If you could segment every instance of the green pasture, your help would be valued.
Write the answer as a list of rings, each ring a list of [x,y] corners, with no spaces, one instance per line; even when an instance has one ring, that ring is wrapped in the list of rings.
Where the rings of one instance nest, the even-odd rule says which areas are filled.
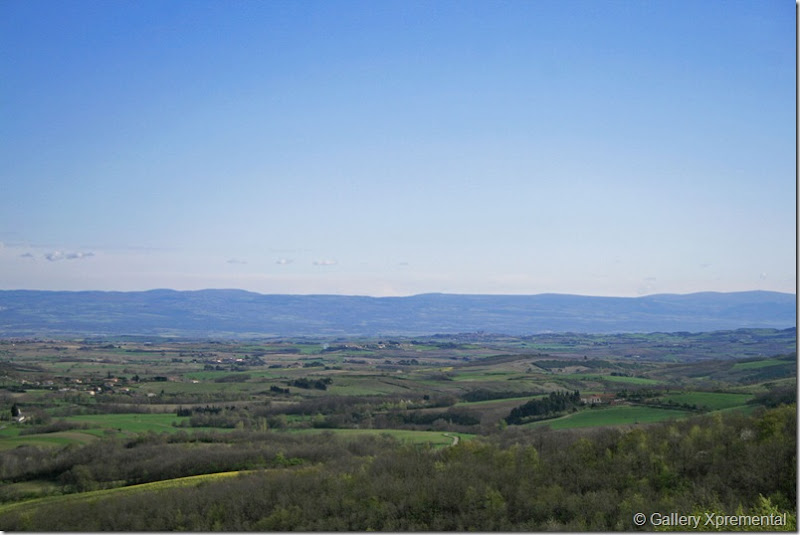
[[[337,395],[376,395],[402,393],[408,392],[411,385],[404,385],[406,381],[400,378],[394,378],[371,375],[334,375],[332,384],[324,391],[315,391],[319,393]],[[305,392],[305,390],[293,387],[292,390]],[[307,392],[311,393],[314,391],[310,390]]]
[[[755,396],[750,394],[710,392],[695,391],[671,394],[660,399],[666,402],[672,401],[678,404],[682,404],[695,405],[701,408],[705,407],[710,410],[720,410],[745,405]]]
[[[206,430],[212,430],[216,432],[224,432],[233,430],[228,428],[192,427],[180,427],[172,425],[188,419],[188,417],[179,417],[172,413],[123,413],[119,414],[100,414],[80,415],[64,417],[64,421],[86,424],[86,428],[40,434],[20,435],[20,431],[28,426],[9,423],[0,424],[0,449],[11,449],[22,445],[46,447],[61,446],[72,444],[82,444],[110,434],[135,434],[151,432],[158,433],[166,432],[171,433],[182,431],[189,433]]]
[[[218,371],[194,371],[182,374],[183,378],[190,380],[209,381],[213,381],[218,378],[236,375],[253,375],[246,372]]]
[[[99,430],[83,429],[62,431],[50,433],[32,434],[21,435],[20,432],[29,426],[23,424],[3,423],[0,427],[0,450],[12,449],[21,446],[54,447],[75,443],[83,444],[93,440],[104,433]]]
[[[354,440],[365,435],[389,435],[401,441],[409,442],[419,444],[430,444],[436,447],[452,445],[456,436],[461,440],[469,440],[476,435],[465,433],[430,431],[403,430],[391,429],[297,429],[295,430],[288,430],[284,432],[308,434],[317,434],[327,432],[331,432],[341,437]]]
[[[264,383],[260,382],[226,382],[202,381],[197,383],[187,382],[169,382],[154,382],[140,383],[138,387],[140,391],[158,394],[162,391],[167,394],[208,393],[215,392],[229,392],[250,393],[263,391],[265,387]]]
[[[504,381],[514,376],[523,377],[523,374],[513,371],[475,371],[473,372],[458,372],[454,375],[453,380],[458,381],[479,381],[483,382],[490,381]]]
[[[533,399],[543,398],[547,396],[547,394],[539,394],[530,396],[514,397],[472,402],[459,402],[454,405],[456,407],[490,407],[494,405],[501,405],[515,402],[521,404]]]
[[[686,411],[665,409],[641,406],[622,405],[604,408],[587,409],[562,417],[525,424],[525,427],[548,426],[553,429],[562,429],[636,424],[657,422],[672,419],[683,418],[690,414]]]
[[[11,437],[4,436],[0,437],[0,450],[12,449],[21,446],[52,447],[58,447],[76,443],[81,444],[94,440],[96,436],[90,432],[81,430],[77,431],[74,430],[51,433],[27,435],[19,435]]]
[[[732,366],[732,370],[746,370],[757,369],[779,365],[783,364],[787,364],[787,361],[780,360],[776,359],[764,359],[766,360],[761,360],[746,362],[738,362]]]
[[[141,414],[137,413],[124,413],[122,414],[96,414],[71,416],[63,419],[70,421],[87,424],[92,428],[118,430],[130,433],[161,432],[174,432],[182,429],[171,425],[175,423],[179,423],[188,417],[179,417],[172,413]],[[185,431],[193,428],[184,428]]]
[[[322,352],[323,348],[322,344],[311,344],[293,343],[292,346],[300,349],[300,353],[305,355],[318,354]]]
[[[572,379],[596,381],[608,381],[628,384],[647,385],[653,385],[662,384],[662,381],[648,378],[636,377],[591,374],[590,374],[558,374],[558,377],[568,379]]]
[[[631,384],[648,385],[652,385],[661,384],[662,381],[654,379],[639,377],[616,376],[610,375],[601,377],[605,380],[616,382]]]

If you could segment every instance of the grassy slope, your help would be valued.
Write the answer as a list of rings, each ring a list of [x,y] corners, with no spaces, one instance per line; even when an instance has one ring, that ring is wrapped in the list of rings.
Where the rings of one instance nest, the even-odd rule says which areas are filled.
[[[137,492],[148,492],[177,487],[194,485],[222,478],[236,476],[250,471],[233,471],[184,477],[135,485],[71,494],[38,498],[31,500],[0,505],[0,516],[12,511],[21,512],[47,504],[65,504],[81,501],[93,501],[114,495]]]

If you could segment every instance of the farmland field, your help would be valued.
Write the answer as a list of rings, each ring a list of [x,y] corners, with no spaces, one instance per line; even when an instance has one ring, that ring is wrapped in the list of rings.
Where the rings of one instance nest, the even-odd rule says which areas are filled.
[[[746,405],[749,401],[753,399],[753,395],[733,393],[713,392],[682,392],[684,393],[671,394],[664,397],[664,401],[671,401],[680,404],[694,405],[695,406],[712,410],[717,410],[724,409]]]
[[[358,438],[367,435],[383,435],[390,436],[404,442],[408,442],[418,444],[428,444],[439,447],[452,445],[456,436],[461,440],[469,440],[476,435],[464,433],[447,433],[432,431],[415,431],[411,430],[381,429],[304,429],[295,431],[298,433],[324,433],[329,432],[349,440],[358,440]]]
[[[49,531],[56,509],[63,526],[88,531],[117,528],[214,530],[223,525],[242,530],[331,529],[331,524],[304,524],[298,514],[310,519],[323,510],[371,511],[382,518],[407,519],[391,510],[413,493],[409,488],[431,489],[426,502],[455,499],[437,506],[467,516],[492,505],[526,515],[545,505],[516,506],[513,496],[539,495],[516,487],[524,481],[537,481],[538,488],[550,488],[557,481],[578,497],[583,484],[568,473],[579,444],[596,444],[603,462],[620,469],[605,451],[625,453],[626,436],[636,430],[655,442],[673,439],[663,429],[720,433],[718,442],[764,429],[794,415],[796,367],[792,352],[739,362],[728,358],[730,343],[723,344],[715,360],[712,345],[705,345],[698,359],[674,349],[677,336],[660,334],[622,337],[561,335],[559,342],[497,337],[377,341],[368,339],[240,342],[67,340],[0,343],[0,527]],[[793,487],[773,473],[758,487],[784,508]],[[760,441],[741,449],[737,467],[761,461]],[[396,523],[363,519],[340,526],[344,529],[398,528]],[[281,488],[293,496],[317,496],[311,501],[281,502],[272,489]],[[599,471],[590,477],[602,482],[610,470],[597,463],[580,466]],[[243,493],[261,504],[262,514],[242,501],[226,501]],[[555,504],[531,526],[539,529],[557,514]],[[673,458],[672,478],[686,478],[678,468],[691,456]],[[145,519],[124,512],[134,507],[160,512]],[[463,530],[472,523],[439,524],[432,520],[425,526]],[[646,472],[630,472],[625,481],[642,481],[655,476]],[[237,523],[227,512],[258,518],[255,523]],[[795,434],[780,432],[775,440],[787,448]],[[704,452],[703,437],[680,443]],[[624,469],[652,466],[653,459],[641,460]],[[712,482],[705,482],[703,491],[721,496]],[[337,518],[360,518],[358,514],[339,512]],[[170,503],[180,515],[166,514],[166,503]],[[682,479],[684,488],[698,484],[694,480]],[[416,511],[422,502],[402,506]],[[101,521],[93,511],[107,510]],[[746,426],[727,433],[726,426]],[[655,478],[653,486],[671,480]],[[715,424],[702,423],[713,414]]]
[[[587,411],[583,411],[558,418],[527,424],[531,426],[548,426],[553,429],[568,429],[586,427],[609,426],[640,424],[683,418],[690,414],[685,411],[638,406],[615,406],[604,408],[597,408]]]
[[[661,384],[659,380],[641,377],[620,376],[612,375],[606,375],[576,374],[568,374],[566,376],[572,379],[577,379],[607,381],[640,385],[656,385]]]
[[[158,432],[174,432],[177,428],[172,425],[186,419],[178,417],[173,414],[123,414],[103,414],[83,415],[66,417],[64,421],[69,421],[86,424],[91,428],[124,430],[131,433]]]
[[[751,361],[743,362],[737,362],[733,368],[737,370],[748,370],[764,368],[772,366],[780,365],[784,363],[784,361],[773,359],[764,359],[762,360]]]

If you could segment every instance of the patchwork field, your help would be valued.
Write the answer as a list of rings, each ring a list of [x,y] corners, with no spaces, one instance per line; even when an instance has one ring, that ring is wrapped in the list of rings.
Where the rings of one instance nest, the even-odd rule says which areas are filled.
[[[63,525],[82,529],[216,529],[224,525],[239,529],[279,530],[303,525],[297,511],[310,518],[318,504],[274,509],[255,524],[236,524],[217,504],[256,484],[255,496],[267,496],[272,485],[299,489],[297,496],[313,495],[317,489],[338,489],[329,496],[359,496],[325,506],[385,513],[387,518],[407,518],[382,509],[413,491],[402,489],[416,478],[431,478],[441,490],[425,499],[451,495],[474,505],[460,514],[485,508],[502,494],[507,508],[521,491],[481,486],[496,477],[539,466],[528,478],[550,486],[568,470],[571,444],[638,430],[671,441],[659,426],[668,421],[671,429],[712,429],[695,423],[713,414],[735,422],[796,406],[796,360],[790,343],[785,353],[738,361],[730,358],[731,335],[685,335],[701,345],[696,359],[688,342],[675,349],[682,336],[659,333],[623,336],[544,335],[541,339],[468,335],[418,340],[285,340],[249,342],[78,340],[0,342],[0,526],[49,531],[54,511],[64,509]],[[748,334],[748,355],[763,334],[772,348],[781,337],[760,330]],[[148,521],[124,512],[134,507],[161,511]],[[463,488],[451,486],[474,470],[484,470],[483,476]],[[377,481],[395,481],[393,491],[361,488]],[[537,459],[542,455],[556,472],[546,477]],[[177,517],[163,510],[169,500],[181,512]],[[622,445],[606,445],[602,451],[621,451]],[[598,428],[613,428],[613,434],[596,435]],[[104,522],[91,511],[107,510]],[[226,506],[239,512],[246,501]],[[742,429],[720,438],[750,434]],[[367,521],[342,527],[371,526]],[[636,473],[630,481],[651,477]],[[781,441],[795,435],[781,431]],[[379,497],[396,496],[384,504]]]

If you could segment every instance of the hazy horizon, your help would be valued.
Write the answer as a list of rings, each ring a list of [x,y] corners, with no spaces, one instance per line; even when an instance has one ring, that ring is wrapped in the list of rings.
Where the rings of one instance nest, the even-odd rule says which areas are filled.
[[[404,296],[431,293],[515,295],[562,294],[627,297],[669,293],[768,291],[796,294],[796,5],[780,1],[511,1],[363,2],[93,1],[10,0],[0,4],[0,67],[4,73],[0,111],[0,289],[135,291],[234,288],[266,294]]]
[[[654,297],[663,295],[678,296],[684,296],[704,294],[757,293],[778,293],[786,295],[796,296],[796,293],[757,289],[732,292],[705,291],[682,293],[667,293],[663,292],[630,296],[622,296],[594,294],[580,294],[564,292],[543,292],[532,294],[475,293],[437,292],[427,292],[412,294],[384,296],[361,294],[305,293],[289,293],[273,292],[267,293],[231,287],[203,288],[188,290],[179,290],[172,288],[161,287],[141,290],[95,290],[91,289],[75,290],[44,290],[27,288],[5,289],[0,289],[0,291],[59,292],[68,292],[72,293],[89,292],[114,293],[137,293],[166,291],[171,292],[192,292],[217,291],[244,292],[267,296],[272,295],[299,296],[326,296],[380,298],[385,297],[415,297],[429,295],[470,296],[515,297],[534,297],[546,295],[576,297],[620,298],[627,299]]]

